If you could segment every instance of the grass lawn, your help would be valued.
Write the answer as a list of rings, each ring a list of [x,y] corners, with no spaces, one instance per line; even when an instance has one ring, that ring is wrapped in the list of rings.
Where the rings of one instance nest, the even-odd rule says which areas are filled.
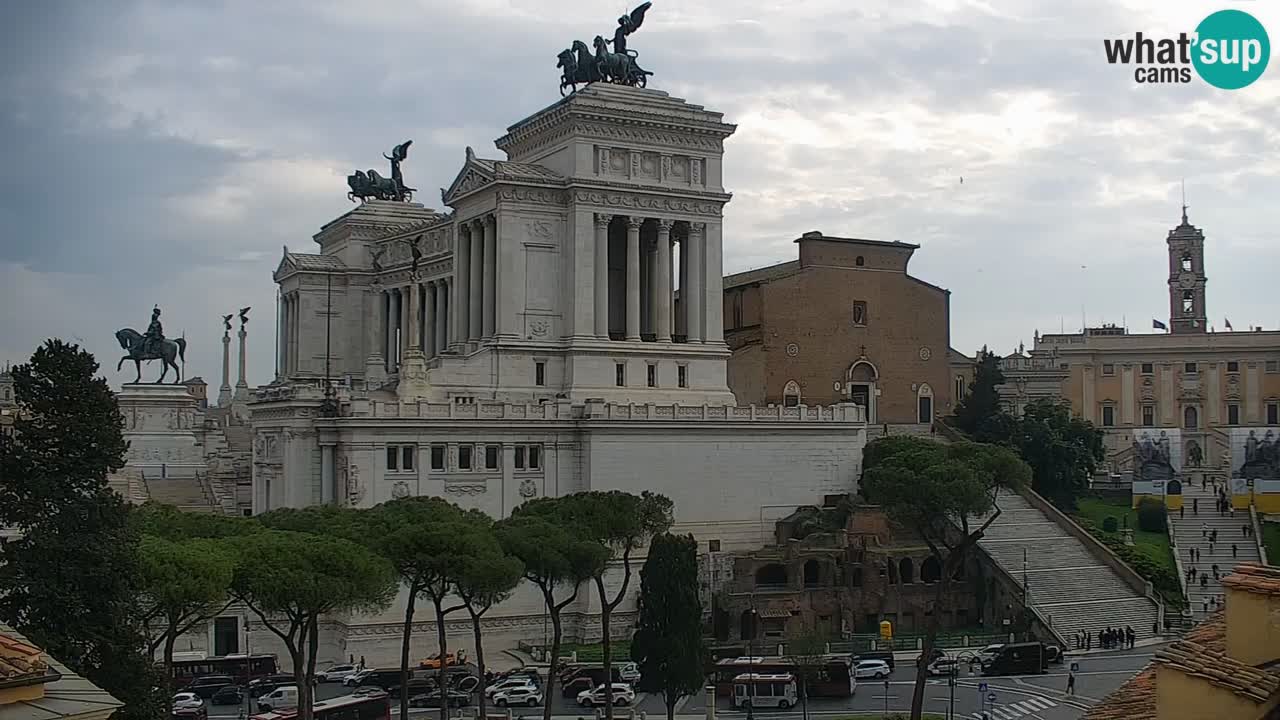
[[[1106,517],[1115,517],[1121,530],[1126,526],[1134,530],[1134,539],[1135,547],[1153,560],[1176,571],[1167,534],[1162,532],[1155,533],[1138,530],[1137,511],[1130,507],[1130,501],[1126,498],[1116,498],[1088,497],[1079,500],[1076,515],[1088,519],[1098,527],[1100,532]]]
[[[1280,522],[1262,522],[1263,543],[1266,550],[1269,564],[1273,566],[1280,566]]]

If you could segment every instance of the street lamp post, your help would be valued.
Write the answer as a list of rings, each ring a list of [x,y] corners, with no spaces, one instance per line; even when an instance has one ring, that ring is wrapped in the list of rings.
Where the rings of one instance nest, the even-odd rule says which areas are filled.
[[[758,630],[758,614],[754,604],[754,594],[748,595],[750,606],[749,610],[750,616],[750,632],[748,640],[748,681],[747,720],[754,720],[754,713],[753,709],[755,692],[755,672],[754,640]]]

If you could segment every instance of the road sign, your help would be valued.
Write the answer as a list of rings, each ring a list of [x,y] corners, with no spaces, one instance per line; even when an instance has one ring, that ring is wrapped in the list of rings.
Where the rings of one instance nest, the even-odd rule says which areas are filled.
[[[993,704],[995,703],[997,698],[995,693],[990,693],[987,697],[988,701]]]
[[[986,692],[988,689],[988,684],[985,682],[980,682],[978,685],[978,690],[981,692]]]
[[[1079,670],[1079,663],[1073,661],[1070,665],[1070,670],[1073,672],[1078,672]]]

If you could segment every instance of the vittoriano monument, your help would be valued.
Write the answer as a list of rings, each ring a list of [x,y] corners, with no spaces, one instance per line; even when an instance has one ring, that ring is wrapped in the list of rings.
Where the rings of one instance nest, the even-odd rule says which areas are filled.
[[[370,169],[366,172],[358,170],[348,177],[349,191],[348,198],[353,202],[358,198],[362,201],[373,199],[409,202],[415,189],[405,185],[399,164],[406,159],[409,148],[413,141],[409,140],[394,147],[391,155],[384,155],[391,163],[391,178],[382,177],[375,169]]]
[[[161,360],[163,367],[162,374],[156,383],[163,383],[170,366],[175,370],[174,384],[181,382],[181,370],[176,361],[184,361],[186,342],[183,338],[171,340],[165,338],[160,320],[161,310],[157,305],[153,310],[150,323],[145,334],[140,334],[132,328],[125,328],[117,331],[115,335],[121,347],[127,354],[120,359],[116,368],[119,372],[125,360],[135,361],[136,373],[135,383],[141,382],[140,365],[141,361]]]
[[[627,37],[642,25],[645,15],[652,3],[644,2],[627,15],[621,16],[618,20],[619,27],[615,29],[613,40],[607,40],[598,34],[594,40],[594,56],[584,41],[575,40],[569,48],[560,53],[557,67],[562,69],[560,92],[564,96],[566,87],[576,91],[578,85],[601,81],[644,88],[651,73],[640,68],[636,62],[638,54],[627,47]],[[612,52],[607,48],[612,44]]]

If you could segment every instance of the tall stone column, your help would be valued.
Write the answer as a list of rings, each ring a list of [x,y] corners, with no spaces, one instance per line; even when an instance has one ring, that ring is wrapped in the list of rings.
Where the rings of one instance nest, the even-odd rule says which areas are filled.
[[[626,224],[627,230],[627,258],[626,275],[627,279],[626,294],[626,340],[640,341],[640,303],[641,299],[640,284],[640,228],[644,218],[631,216],[627,218]]]
[[[722,225],[718,222],[707,222],[705,226],[703,259],[704,265],[703,280],[704,284],[702,296],[705,304],[702,313],[704,328],[704,343],[723,343],[723,284],[722,261]]]
[[[246,345],[247,331],[245,322],[242,320],[238,333],[238,378],[234,395],[235,400],[246,401],[248,398],[248,387],[246,377]]]
[[[464,343],[469,339],[470,315],[469,301],[470,295],[472,250],[471,237],[474,229],[471,223],[459,224],[455,252],[453,305],[455,309],[455,332],[451,342]]]
[[[484,223],[482,219],[477,219],[472,222],[470,239],[471,251],[469,268],[470,276],[469,292],[467,301],[469,313],[467,340],[472,341],[478,341],[483,335],[483,273],[485,261],[484,252]]]
[[[286,339],[287,357],[287,372],[291,375],[298,371],[296,339],[297,335],[298,307],[296,293],[290,293],[286,298],[288,317],[288,334]]]
[[[385,349],[386,371],[390,373],[395,372],[396,364],[396,343],[395,296],[394,289],[388,289],[383,294],[383,302],[384,308],[383,325],[385,329]]]
[[[496,234],[496,218],[490,215],[485,217],[482,223],[483,231],[484,252],[482,305],[483,315],[483,337],[493,337],[495,333],[497,289],[496,285],[497,269]]]
[[[401,298],[397,288],[389,289],[390,305],[388,326],[389,330],[388,343],[388,360],[391,373],[397,372],[399,365],[399,333],[401,310]]]
[[[283,378],[286,374],[285,366],[287,353],[285,339],[287,335],[287,325],[286,318],[287,306],[282,295],[277,296],[277,330],[276,365],[275,370],[277,378]]]
[[[382,381],[385,371],[385,359],[382,354],[385,346],[382,336],[385,325],[385,295],[377,285],[366,287],[364,311],[366,334],[366,343],[368,350],[365,363],[365,381],[377,383]]]
[[[407,309],[405,323],[405,329],[402,352],[403,362],[397,387],[397,395],[400,400],[416,400],[426,396],[428,392],[426,358],[421,347],[422,337],[421,317],[422,287],[415,277],[411,283],[403,288],[402,292],[407,296]]]
[[[321,444],[321,504],[326,505],[334,504],[336,495],[335,473],[335,446],[331,444]]]
[[[687,341],[701,343],[704,339],[703,307],[705,280],[703,265],[704,226],[700,223],[690,223],[688,234],[684,241],[686,247],[682,249],[682,255],[686,255],[687,275],[688,287],[682,289],[682,299],[685,312]]]
[[[678,305],[673,298],[672,304],[674,313],[673,324],[673,335],[688,338],[687,316],[688,296],[688,247],[687,232],[684,236],[679,239],[679,256],[676,271],[679,291],[681,295],[681,301]]]
[[[222,380],[218,397],[218,405],[225,408],[230,402],[232,395],[231,387],[229,381],[229,353],[230,339],[229,330],[224,330],[224,335],[222,339],[223,348],[222,369]]]
[[[402,353],[407,353],[412,350],[421,350],[420,315],[420,285],[415,281],[402,288],[402,292],[407,296],[406,337],[403,341]]]
[[[451,331],[449,320],[451,308],[449,304],[450,288],[452,284],[449,278],[442,278],[435,283],[436,304],[435,339],[436,354],[442,354],[450,343]]]
[[[609,289],[608,285],[609,271],[608,254],[609,240],[608,233],[612,215],[595,214],[594,294],[594,334],[601,339],[609,339]]]
[[[397,363],[402,365],[407,351],[411,343],[411,329],[410,324],[412,312],[411,301],[409,290],[409,286],[403,286],[398,289],[399,302],[398,307],[398,321],[400,332],[397,350]]]
[[[670,231],[673,221],[661,218],[657,223],[656,261],[654,271],[656,277],[655,288],[656,303],[655,332],[657,342],[671,343],[671,282],[672,278],[671,267],[671,252]]]
[[[423,306],[423,351],[425,356],[429,358],[436,354],[436,333],[435,326],[437,318],[437,312],[435,296],[436,282],[426,283]]]

